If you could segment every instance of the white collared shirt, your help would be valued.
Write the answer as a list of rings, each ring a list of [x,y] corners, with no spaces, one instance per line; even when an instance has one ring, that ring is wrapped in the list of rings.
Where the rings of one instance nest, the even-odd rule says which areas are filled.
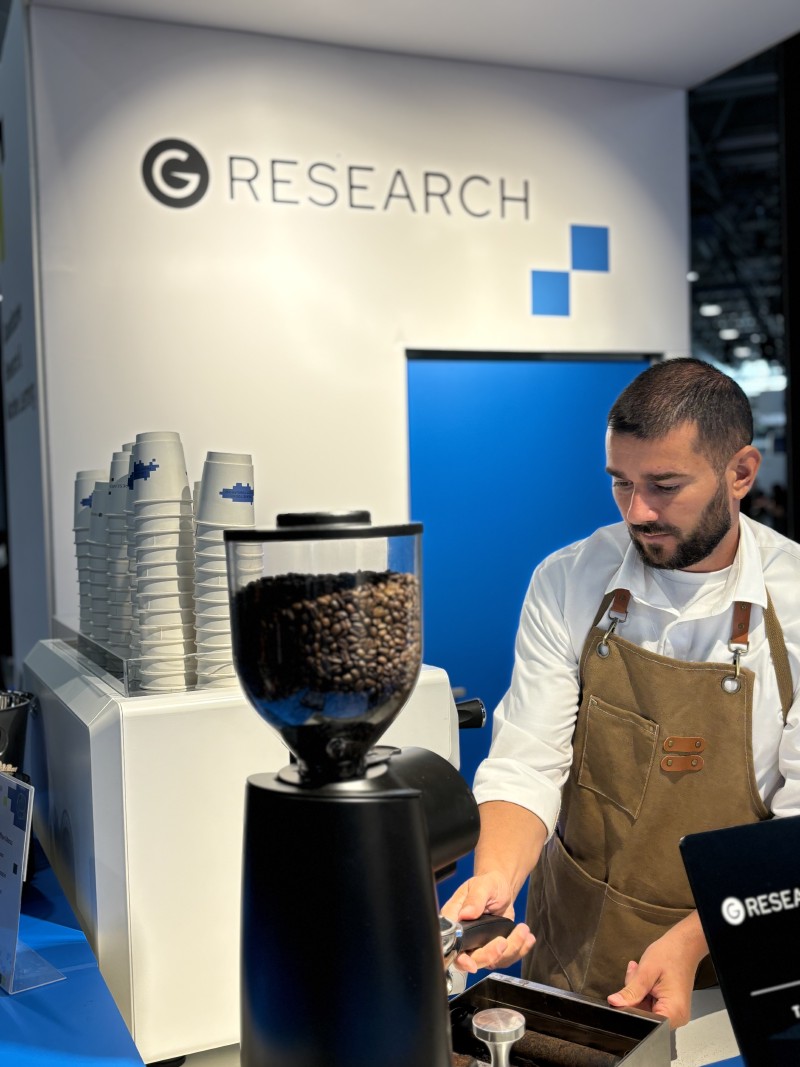
[[[724,571],[707,573],[657,571],[642,564],[623,522],[602,528],[587,538],[553,553],[536,568],[524,602],[517,637],[511,686],[494,713],[492,745],[488,756],[477,769],[474,790],[477,801],[507,800],[533,811],[553,832],[572,758],[572,740],[579,699],[579,659],[587,635],[605,594],[619,587],[632,593],[626,621],[618,626],[619,635],[651,652],[686,661],[732,662],[729,643],[734,600],[752,603],[749,648],[741,663],[755,672],[752,724],[754,769],[761,797],[774,815],[800,815],[800,545],[741,515],[739,547],[733,564]],[[794,699],[785,725],[763,620],[767,589],[784,635],[792,674]]]

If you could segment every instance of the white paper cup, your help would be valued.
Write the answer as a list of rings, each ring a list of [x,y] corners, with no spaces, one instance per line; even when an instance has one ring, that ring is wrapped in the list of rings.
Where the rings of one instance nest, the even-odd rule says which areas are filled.
[[[108,481],[97,481],[94,486],[90,514],[89,531],[90,529],[89,543],[105,543],[107,531],[107,509],[109,494]]]
[[[194,542],[194,531],[191,517],[175,513],[167,515],[148,517],[134,513],[133,532],[136,536],[151,534],[172,533],[184,533],[190,541]]]
[[[107,472],[101,469],[77,471],[74,486],[74,529],[89,529],[91,506],[91,499],[95,484],[107,477]]]
[[[196,520],[195,525],[195,531],[197,539],[203,541],[207,541],[211,543],[220,543],[224,541],[223,532],[227,528],[225,524],[211,524],[200,520]]]
[[[195,565],[198,572],[202,570],[204,574],[212,575],[218,575],[227,578],[227,562],[225,558],[211,557],[204,553],[199,553],[195,552]]]
[[[192,589],[194,581],[194,563],[184,561],[171,563],[136,563],[134,567],[134,574],[136,582],[141,582],[146,579],[157,581],[162,580],[179,581],[183,583],[182,588]]]
[[[107,590],[108,603],[118,603],[131,602],[131,590],[129,585],[125,585],[122,588],[110,587]]]
[[[197,683],[199,686],[222,685],[230,685],[237,681],[235,671],[232,665],[224,664],[207,664],[204,660],[197,663]]]
[[[190,627],[192,633],[194,632],[195,620],[194,607],[183,607],[178,604],[171,608],[160,607],[156,609],[139,607],[139,618],[140,630],[146,627],[155,628]]]
[[[109,618],[118,617],[126,617],[130,618],[132,614],[132,606],[130,602],[114,602],[108,601],[108,610]]]
[[[195,538],[195,550],[196,558],[199,558],[201,562],[209,562],[216,561],[226,563],[226,552],[224,542],[217,545],[209,545],[208,543],[199,541]]]
[[[126,478],[129,472],[130,458],[130,453],[121,450],[113,452],[109,474],[109,482],[113,483],[119,479]]]
[[[106,583],[109,595],[112,591],[125,592],[129,597],[131,594],[131,581],[130,572],[121,574],[109,575]]]
[[[156,585],[150,585],[147,590],[139,591],[137,597],[137,604],[140,611],[181,610],[194,607],[194,595],[192,590],[182,590],[166,583]]]
[[[133,461],[131,471],[133,501],[148,499],[157,500],[173,499],[190,501],[190,497],[184,452],[179,434],[171,431],[157,432],[138,433],[132,453]]]
[[[139,688],[146,693],[163,693],[180,692],[192,689],[197,685],[196,675],[187,672],[182,675],[178,674],[163,678],[154,678],[146,675],[142,676],[139,682]]]
[[[231,630],[230,617],[226,618],[216,616],[212,617],[198,616],[196,613],[196,622],[195,624],[197,635],[207,635],[225,633],[230,634]]]
[[[153,565],[152,570],[158,569],[161,573],[154,575],[143,575],[138,577],[136,581],[135,590],[137,597],[171,595],[182,593],[193,595],[194,589],[194,583],[191,575],[179,575],[173,572],[171,576],[167,565]]]
[[[153,534],[137,535],[135,539],[135,558],[137,563],[158,562],[178,562],[194,564],[195,553],[191,540],[180,534],[164,534]],[[159,550],[169,553],[164,559],[158,559],[153,553]]]
[[[179,626],[170,628],[164,627],[159,630],[149,630],[140,632],[139,638],[141,658],[161,658],[168,659],[181,658],[194,653],[195,649],[193,633],[184,633],[184,628]]]
[[[198,570],[196,566],[194,569],[194,584],[196,589],[203,593],[217,593],[221,588],[226,594],[228,589],[228,578],[227,574],[214,574],[202,568]]]
[[[232,661],[232,645],[230,635],[218,634],[201,639],[197,637],[195,642],[198,654],[223,651],[227,652]]]
[[[182,496],[175,498],[153,499],[132,499],[131,504],[134,515],[141,517],[154,517],[177,514],[193,519],[194,515],[191,501]]]
[[[254,525],[254,487],[252,457],[248,454],[220,452],[207,452],[201,480],[199,499],[196,504],[195,510],[198,521],[248,527]]]
[[[219,688],[224,689],[234,687],[238,685],[238,680],[234,674],[232,675],[226,673],[221,675],[202,675],[198,674],[195,687],[204,689],[209,688]]]
[[[111,514],[123,516],[132,505],[133,491],[133,484],[132,473],[134,464],[133,451],[133,445],[129,450],[123,445],[123,451],[126,458],[126,467],[122,469],[117,477],[111,479],[111,493],[109,510]]]
[[[209,585],[209,583],[195,583],[195,598],[204,604],[217,603],[229,603],[229,595],[227,584],[223,585]]]
[[[226,618],[230,619],[230,609],[227,601],[209,601],[204,598],[196,598],[196,607],[195,607],[197,619]]]

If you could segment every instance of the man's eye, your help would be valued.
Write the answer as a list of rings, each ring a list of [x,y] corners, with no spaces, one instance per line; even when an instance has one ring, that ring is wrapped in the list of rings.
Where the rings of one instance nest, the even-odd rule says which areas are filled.
[[[630,488],[632,484],[628,481],[625,481],[617,479],[614,479],[612,483],[612,488],[617,489],[626,490]]]
[[[680,489],[680,485],[662,485],[660,484],[655,487],[659,492],[668,493],[673,493]]]

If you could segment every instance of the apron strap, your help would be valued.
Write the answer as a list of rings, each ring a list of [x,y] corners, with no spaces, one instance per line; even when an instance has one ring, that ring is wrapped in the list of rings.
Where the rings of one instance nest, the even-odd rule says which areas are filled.
[[[789,659],[781,627],[776,615],[771,598],[767,591],[767,606],[763,613],[765,628],[778,685],[784,724],[793,701],[794,688]],[[749,638],[750,603],[736,601],[730,640],[732,644],[748,646]],[[627,590],[614,590],[604,596],[593,622],[593,628],[597,627],[602,619],[610,609],[619,611],[624,615],[627,610],[630,594]]]
[[[764,612],[764,620],[766,632],[778,685],[784,722],[785,723],[793,701],[793,683],[788,655],[781,627],[774,610],[771,598],[767,592],[767,606]]]
[[[616,589],[605,595],[593,623],[593,627],[597,627],[607,611],[611,620],[624,621],[627,615],[627,611],[631,595],[629,591],[624,589]]]
[[[602,601],[592,624],[592,628],[597,628],[601,620],[605,615],[613,599],[614,593],[612,592],[605,595]]]

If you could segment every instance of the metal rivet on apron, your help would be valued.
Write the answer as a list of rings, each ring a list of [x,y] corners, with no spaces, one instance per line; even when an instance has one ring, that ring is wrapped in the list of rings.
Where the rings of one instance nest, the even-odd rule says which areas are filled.
[[[674,743],[671,739],[667,743],[668,747],[673,747]]]
[[[694,759],[691,761],[691,765],[696,767],[698,762],[697,759]]]
[[[605,658],[609,656],[610,652],[609,645],[605,642],[600,642],[597,647],[597,653],[601,658]]]
[[[673,762],[673,760],[672,759],[668,759],[666,760],[667,766],[672,766]]]
[[[726,693],[733,694],[737,693],[741,687],[741,680],[732,675],[723,678],[721,682],[721,686]]]
[[[702,744],[703,743],[699,740],[695,742],[695,748],[701,748]]]

